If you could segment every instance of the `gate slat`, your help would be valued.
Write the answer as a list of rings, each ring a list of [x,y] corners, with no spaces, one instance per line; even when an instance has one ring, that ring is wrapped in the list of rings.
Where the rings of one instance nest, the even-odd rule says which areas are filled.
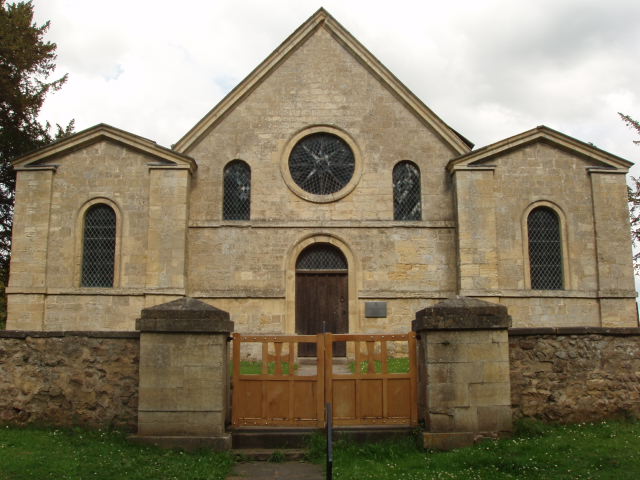
[[[268,374],[268,341],[267,343],[266,341],[262,343],[262,354],[261,363],[262,361],[261,370],[262,374],[264,375]]]
[[[327,375],[325,361],[327,357],[327,348],[330,348],[331,342],[327,342],[326,334],[318,334],[316,337],[316,353],[317,357],[316,376],[317,380],[316,385],[316,409],[317,427],[324,427],[325,423],[325,417],[324,413],[326,393],[326,389],[331,391],[330,387],[325,380],[325,376]]]
[[[381,343],[381,360],[382,366],[381,370],[382,374],[387,374],[388,372],[388,360],[387,341],[385,340],[381,340],[380,345]]]
[[[375,366],[375,355],[374,357],[375,341],[366,341],[367,353],[367,374],[375,374],[376,371]]]
[[[275,353],[275,374],[278,375],[282,375],[283,371],[282,366],[282,360],[281,356],[282,352],[282,342],[276,342],[274,343]]]
[[[289,341],[288,343],[289,353],[289,376],[294,376],[295,372],[295,355],[294,342]]]

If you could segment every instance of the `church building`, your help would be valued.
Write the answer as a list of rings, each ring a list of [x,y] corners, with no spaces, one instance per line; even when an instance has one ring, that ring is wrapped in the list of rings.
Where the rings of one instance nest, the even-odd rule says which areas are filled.
[[[236,331],[248,333],[407,332],[416,311],[457,295],[505,304],[516,327],[635,327],[637,322],[625,175],[632,163],[543,125],[477,150],[424,104],[324,9],[317,11],[170,149],[137,135],[101,123],[18,159],[13,245],[8,300],[8,329],[132,331],[142,309],[189,295],[230,313]]]

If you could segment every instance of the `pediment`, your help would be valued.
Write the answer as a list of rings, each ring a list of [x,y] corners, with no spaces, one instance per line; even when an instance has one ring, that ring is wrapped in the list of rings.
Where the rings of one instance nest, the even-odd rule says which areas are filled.
[[[304,23],[278,47],[237,86],[174,145],[175,151],[187,153],[204,138],[209,131],[213,128],[246,98],[297,50],[322,29],[328,32],[335,41],[348,52],[390,91],[404,105],[450,147],[452,151],[461,154],[468,152],[474,145],[450,127],[425,105],[355,38],[324,9],[322,7]]]
[[[16,159],[12,164],[16,170],[48,167],[49,162],[54,161],[69,153],[101,141],[113,142],[151,157],[160,166],[168,168],[187,168],[192,172],[198,167],[191,157],[160,146],[151,140],[130,133],[105,124],[99,124],[95,126],[59,140],[49,145]]]
[[[541,142],[563,150],[585,160],[590,167],[603,169],[626,173],[633,163],[610,153],[545,126],[539,126],[533,129],[470,152],[453,159],[448,163],[447,168],[450,172],[464,168],[486,168],[492,163],[498,161],[501,156],[518,149],[523,148],[534,143]]]

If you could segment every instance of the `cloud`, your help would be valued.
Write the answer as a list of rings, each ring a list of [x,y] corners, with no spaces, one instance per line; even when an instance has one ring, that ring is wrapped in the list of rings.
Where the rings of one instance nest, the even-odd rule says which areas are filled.
[[[480,146],[543,123],[623,156],[637,159],[640,150],[631,143],[633,135],[616,116],[619,110],[640,118],[640,100],[636,87],[640,72],[640,62],[636,62],[640,36],[636,18],[640,18],[640,2],[629,0],[579,0],[516,2],[510,0],[462,1],[448,3],[370,0],[326,0],[323,5],[409,88],[450,125]],[[51,20],[50,39],[58,43],[58,74],[70,72],[68,84],[46,101],[42,117],[61,124],[75,117],[79,129],[104,121],[168,145],[176,141],[320,6],[315,0],[242,1],[218,0],[214,2],[149,0],[97,2],[82,0],[35,0],[37,21]]]

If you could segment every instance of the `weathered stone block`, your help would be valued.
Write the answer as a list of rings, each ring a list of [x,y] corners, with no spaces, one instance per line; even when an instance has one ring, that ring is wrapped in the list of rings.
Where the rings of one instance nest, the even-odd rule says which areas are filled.
[[[467,385],[478,380],[479,369],[477,363],[469,362],[463,363],[453,363],[449,364],[449,382],[456,384],[463,384]]]
[[[431,408],[437,409],[470,406],[469,387],[464,384],[429,384],[428,389],[428,403]]]
[[[165,436],[219,436],[225,434],[224,422],[225,418],[222,412],[192,411],[139,411],[138,416],[138,435]]]
[[[510,393],[510,383],[475,383],[468,386],[468,393],[469,405],[478,406],[491,406],[510,405],[511,398]]]
[[[484,362],[482,365],[482,381],[485,383],[508,383],[510,380],[510,376],[509,361],[496,361],[494,362]]]
[[[417,312],[415,321],[412,328],[416,331],[459,329],[503,329],[511,326],[511,318],[508,314],[506,306],[465,297],[455,297],[426,308]]]
[[[448,432],[452,430],[453,424],[453,416],[448,414],[442,413],[429,413],[427,420],[428,424],[427,429],[432,432]]]
[[[473,432],[478,431],[478,417],[476,407],[459,407],[453,409],[453,430],[449,431],[462,432]]]
[[[480,406],[476,407],[477,411],[477,425],[478,431],[487,432],[503,432],[512,430],[512,411],[510,405],[493,405],[491,406]]]

